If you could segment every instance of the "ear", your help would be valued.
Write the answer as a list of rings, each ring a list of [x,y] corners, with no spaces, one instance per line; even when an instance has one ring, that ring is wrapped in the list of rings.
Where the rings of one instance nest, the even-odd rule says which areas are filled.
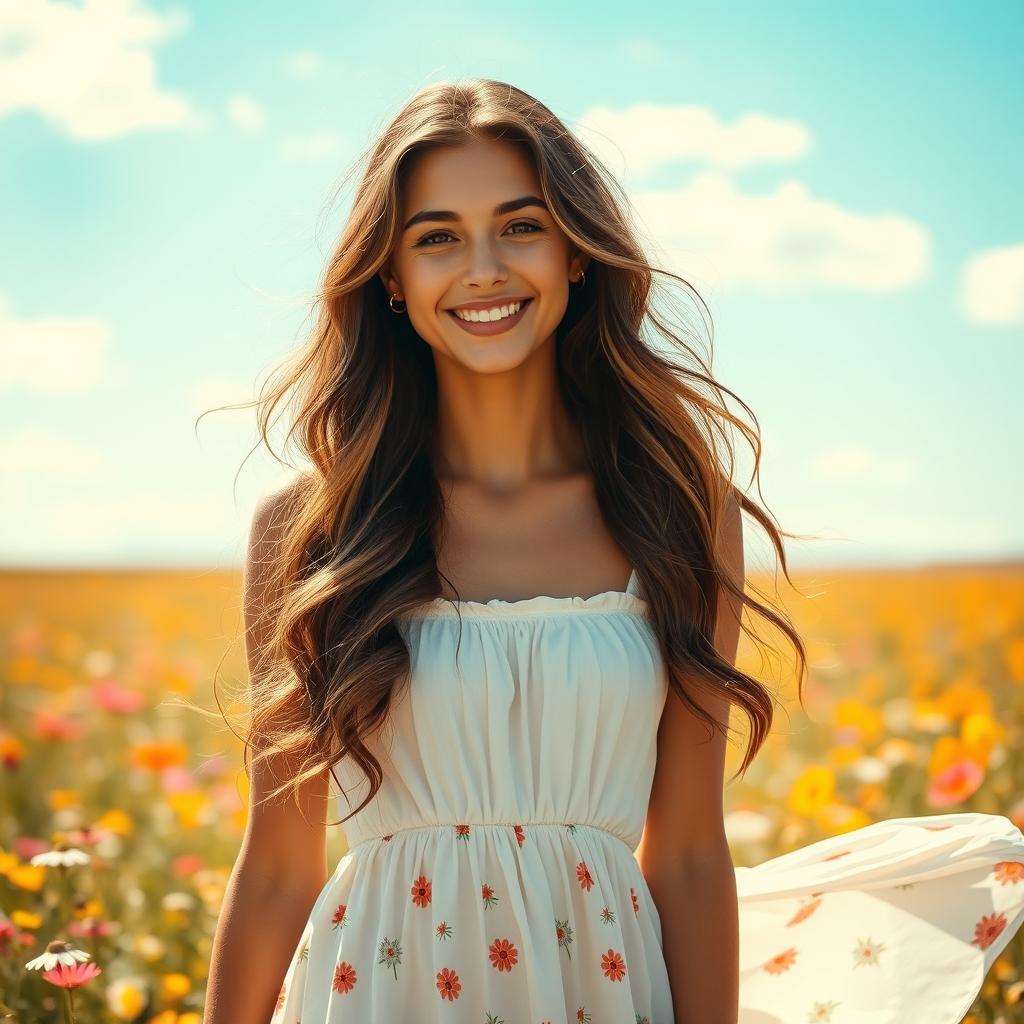
[[[591,258],[590,255],[576,248],[573,253],[569,266],[570,280],[575,280],[579,275],[581,271],[585,273],[589,266]]]
[[[388,295],[401,294],[401,287],[398,281],[391,272],[390,264],[386,264],[379,270],[378,275]]]

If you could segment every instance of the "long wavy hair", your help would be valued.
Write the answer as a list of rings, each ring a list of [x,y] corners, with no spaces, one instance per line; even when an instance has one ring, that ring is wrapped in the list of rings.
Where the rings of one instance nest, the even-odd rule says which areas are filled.
[[[429,85],[412,96],[363,155],[365,165],[349,214],[313,299],[316,324],[306,341],[251,402],[221,408],[256,406],[261,440],[273,451],[268,432],[273,411],[287,398],[295,412],[284,443],[295,442],[312,468],[297,477],[267,570],[273,601],[264,611],[272,627],[265,669],[250,679],[244,761],[281,757],[297,769],[267,796],[279,796],[320,775],[348,756],[367,776],[370,791],[342,823],[372,800],[383,781],[382,767],[365,742],[386,720],[393,692],[406,679],[410,657],[395,619],[442,594],[435,551],[444,527],[444,502],[431,455],[438,413],[433,353],[404,316],[393,316],[379,272],[399,239],[402,189],[414,154],[480,139],[499,139],[522,146],[534,163],[551,214],[567,238],[590,257],[584,284],[574,289],[556,335],[557,371],[562,397],[583,438],[600,508],[608,528],[636,568],[673,692],[712,730],[730,730],[700,704],[699,690],[725,698],[741,709],[750,724],[748,746],[737,774],[745,774],[773,725],[773,695],[762,683],[720,658],[714,646],[716,611],[724,589],[785,634],[797,652],[799,699],[808,663],[802,640],[783,611],[753,599],[753,586],[732,579],[720,558],[725,515],[736,504],[760,524],[770,539],[790,585],[782,536],[799,537],[778,527],[761,507],[733,485],[728,423],[744,434],[754,451],[753,479],[757,479],[762,451],[756,416],[734,393],[716,382],[707,363],[656,307],[655,275],[677,282],[695,296],[710,325],[708,307],[684,278],[649,264],[630,216],[630,203],[614,177],[552,111],[512,84],[487,79]],[[751,428],[727,409],[723,394],[734,397],[755,423]],[[643,337],[646,330],[666,343],[662,352]]]

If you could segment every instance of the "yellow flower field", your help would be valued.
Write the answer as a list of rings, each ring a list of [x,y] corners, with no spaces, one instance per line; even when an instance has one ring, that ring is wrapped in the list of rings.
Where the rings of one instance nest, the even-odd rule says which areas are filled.
[[[224,710],[241,713],[225,699],[245,682],[238,573],[199,570],[180,572],[0,574],[0,755],[4,800],[0,826],[0,1019],[32,1024],[65,1019],[200,1024],[207,966],[220,902],[245,825],[247,790],[238,740],[228,728],[180,705],[183,697],[217,713],[212,680]],[[965,810],[1004,814],[1024,828],[1024,565],[793,573],[799,595],[783,587],[779,593],[808,646],[810,673],[799,707],[787,645],[754,623],[777,657],[741,636],[740,666],[777,692],[781,705],[772,735],[747,774],[726,789],[727,821],[735,862],[744,866],[882,818]],[[968,1019],[973,1024],[1024,1022],[1024,940],[1018,934],[996,962]],[[327,838],[330,867],[346,852],[343,829],[334,827]],[[739,766],[742,736],[730,745],[728,774]],[[69,949],[84,950],[89,961],[72,964]],[[774,591],[772,581],[754,578],[761,593]]]

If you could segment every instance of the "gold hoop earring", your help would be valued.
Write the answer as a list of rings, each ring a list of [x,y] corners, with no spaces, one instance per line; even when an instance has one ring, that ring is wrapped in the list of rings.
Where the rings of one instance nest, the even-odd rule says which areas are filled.
[[[408,305],[404,303],[404,301],[401,309],[396,308],[394,304],[395,299],[399,298],[396,292],[389,299],[389,305],[393,313],[402,313],[406,311]]]

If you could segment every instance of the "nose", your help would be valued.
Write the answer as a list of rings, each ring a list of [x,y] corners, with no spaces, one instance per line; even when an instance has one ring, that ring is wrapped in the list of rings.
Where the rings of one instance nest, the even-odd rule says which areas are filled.
[[[487,240],[467,247],[467,264],[462,280],[464,286],[488,289],[507,280],[507,269],[496,247]]]

